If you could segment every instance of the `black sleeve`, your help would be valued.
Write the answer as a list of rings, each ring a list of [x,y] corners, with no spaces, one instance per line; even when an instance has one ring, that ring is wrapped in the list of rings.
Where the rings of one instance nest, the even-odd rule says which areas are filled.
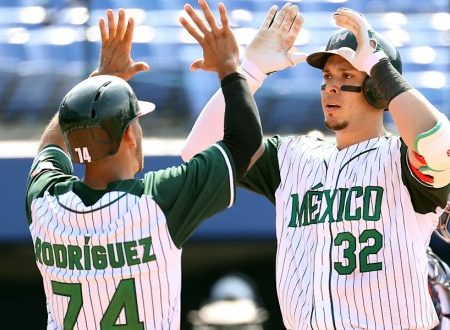
[[[234,160],[237,179],[241,178],[245,173],[249,165],[251,158],[261,145],[262,139],[262,130],[258,110],[255,102],[244,76],[238,73],[233,73],[224,78],[221,82],[221,85],[225,101],[224,134],[223,142],[228,148]]]
[[[278,135],[268,139],[265,139],[264,144],[265,149],[263,155],[259,158],[248,172],[238,181],[238,185],[257,193],[267,197],[275,205],[275,193],[279,186],[281,181],[278,158],[278,147],[281,143],[281,139]]]

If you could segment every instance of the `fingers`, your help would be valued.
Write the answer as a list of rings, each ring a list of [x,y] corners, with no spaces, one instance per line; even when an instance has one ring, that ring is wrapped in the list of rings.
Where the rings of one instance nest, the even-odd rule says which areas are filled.
[[[101,37],[102,44],[104,44],[108,39],[108,32],[106,28],[106,24],[103,18],[102,17],[99,21],[99,26]]]
[[[126,31],[125,26],[125,12],[123,9],[119,9],[118,14],[118,22],[116,30],[116,36],[121,39],[122,39]]]
[[[134,30],[134,26],[135,26],[133,18],[129,18],[128,23],[123,36],[123,40],[126,44],[130,44],[131,46]]]
[[[184,8],[186,12],[190,17],[200,31],[204,34],[208,33],[209,31],[202,19],[201,19],[191,5],[187,4],[184,7]]]
[[[116,34],[116,26],[114,18],[114,15],[112,10],[108,10],[107,13],[108,25],[109,29],[109,33],[108,37],[110,38],[114,38]]]
[[[223,3],[219,3],[218,7],[220,15],[222,26],[226,31],[231,31],[228,18],[226,9]]]
[[[281,29],[282,34],[286,34],[290,29],[296,17],[299,12],[299,10],[298,6],[294,5],[292,5],[289,9],[283,21],[280,26],[280,31]]]
[[[204,37],[197,30],[197,29],[192,26],[190,22],[183,17],[180,17],[179,20],[181,24],[192,37],[201,45],[203,45],[204,41]],[[194,11],[193,10],[193,9],[190,5],[186,4],[184,7],[185,11],[189,14],[190,10]],[[193,17],[190,15],[189,15],[189,16]]]
[[[194,61],[193,61],[190,67],[192,71],[197,71],[195,70],[200,69],[204,67],[204,63],[203,59],[198,59]]]
[[[368,30],[371,28],[370,25],[363,15],[353,10],[346,8],[340,8],[332,15],[337,25],[341,27],[346,28],[351,31],[355,33],[359,33],[363,30]]]
[[[294,66],[301,62],[305,62],[308,55],[303,53],[298,52],[297,49],[293,48],[287,54],[291,66]]]
[[[121,7],[118,11],[118,19],[117,26],[115,21],[114,12],[110,9],[107,10],[108,29],[107,30],[105,20],[101,18],[99,21],[99,26],[101,35],[102,43],[110,39],[117,38],[121,40],[125,38],[127,42],[131,42],[132,37],[134,29],[134,22],[131,17],[126,25],[125,12]]]
[[[269,9],[269,10],[260,28],[261,30],[264,29],[268,29],[272,23],[274,19],[277,12],[278,6],[274,5]]]
[[[144,71],[148,71],[150,68],[148,64],[144,62],[137,62],[133,63],[133,64],[131,68],[132,74],[133,75],[134,75],[140,72]]]
[[[288,32],[286,37],[286,41],[288,45],[293,45],[295,42],[303,24],[304,20],[303,15],[302,17],[301,13],[297,13],[295,17],[294,21],[291,26],[289,31]]]
[[[205,0],[199,0],[199,4],[203,12],[205,18],[209,25],[213,31],[217,31],[218,29],[214,16]]]
[[[289,3],[284,4],[284,5],[279,13],[276,15],[274,20],[271,26],[269,27],[272,29],[277,29],[280,27],[284,20],[292,4],[288,2]]]

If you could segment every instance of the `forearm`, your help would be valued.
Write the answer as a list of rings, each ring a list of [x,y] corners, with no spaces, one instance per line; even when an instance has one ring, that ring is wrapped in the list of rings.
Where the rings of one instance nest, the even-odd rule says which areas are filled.
[[[394,98],[390,104],[389,109],[396,125],[403,139],[409,148],[413,148],[416,152],[414,143],[417,136],[420,134],[430,130],[437,124],[440,114],[438,110],[418,91],[416,89],[412,89],[401,94]]]
[[[207,103],[201,112],[186,140],[181,152],[181,156],[184,161],[188,161],[198,153],[204,150],[212,144],[222,139],[224,135],[224,122],[225,102],[222,89],[219,89]],[[251,94],[254,94],[262,84],[266,75],[263,73],[243,63],[242,67],[244,76],[246,77]]]
[[[224,130],[223,142],[227,145],[233,157],[235,164],[237,178],[242,177],[249,166],[253,156],[258,151],[262,144],[262,130],[257,107],[249,89],[247,82],[244,76],[238,73],[233,73],[221,81],[222,88],[225,101]]]
[[[54,116],[49,123],[45,129],[41,137],[38,152],[42,150],[45,146],[50,145],[57,145],[67,153],[68,151],[60,128],[59,121],[59,112],[54,115]]]
[[[441,113],[417,90],[410,87],[393,67],[386,60],[375,65],[371,72],[383,97],[389,101],[389,109],[396,125],[409,150],[409,157],[410,165],[421,173],[416,175],[426,175],[421,180],[431,185],[436,188],[444,187],[450,183],[450,123],[447,117]]]
[[[414,150],[414,143],[417,136],[433,128],[436,124],[440,115],[439,111],[417,90],[412,88],[396,70],[387,59],[375,65],[371,73],[377,84],[382,96],[389,101],[389,111],[401,136],[408,147]]]

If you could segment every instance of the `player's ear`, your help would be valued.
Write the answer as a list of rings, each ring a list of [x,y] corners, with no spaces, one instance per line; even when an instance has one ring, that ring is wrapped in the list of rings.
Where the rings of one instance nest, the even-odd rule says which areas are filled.
[[[135,123],[131,123],[125,130],[121,141],[131,145],[136,145],[137,143],[137,137],[136,130],[133,124]]]

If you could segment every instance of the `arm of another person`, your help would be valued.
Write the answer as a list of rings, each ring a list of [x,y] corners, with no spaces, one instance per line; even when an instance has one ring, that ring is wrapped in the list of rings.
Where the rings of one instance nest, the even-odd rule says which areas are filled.
[[[239,52],[237,43],[229,26],[225,6],[219,3],[219,11],[221,19],[222,28],[216,24],[214,17],[205,0],[200,0],[199,4],[209,26],[201,19],[190,5],[185,5],[185,11],[190,17],[195,27],[189,21],[182,17],[180,21],[184,28],[196,39],[203,49],[203,59],[196,60],[193,65],[202,70],[218,72],[225,99],[225,131],[223,140],[201,153],[183,165],[153,173],[147,173],[144,180],[145,193],[151,196],[158,204],[166,216],[170,233],[173,240],[178,247],[187,239],[202,220],[232,205],[234,201],[236,179],[242,177],[249,167],[252,157],[261,153],[263,149],[262,140],[262,131],[256,106],[244,76],[238,72],[239,68]]]
[[[263,81],[268,74],[273,72],[282,70],[288,67],[293,66],[305,60],[306,55],[298,52],[293,46],[303,23],[303,18],[299,11],[298,6],[286,3],[278,14],[276,6],[272,6],[269,10],[260,28],[252,41],[247,48],[245,56],[242,63],[242,70],[247,79],[252,95],[262,85]],[[213,143],[223,138],[225,100],[224,102],[223,92],[220,88],[207,103],[201,112],[194,125],[181,151],[181,156],[186,162],[199,152],[205,149]],[[192,69],[197,69],[193,64]]]

